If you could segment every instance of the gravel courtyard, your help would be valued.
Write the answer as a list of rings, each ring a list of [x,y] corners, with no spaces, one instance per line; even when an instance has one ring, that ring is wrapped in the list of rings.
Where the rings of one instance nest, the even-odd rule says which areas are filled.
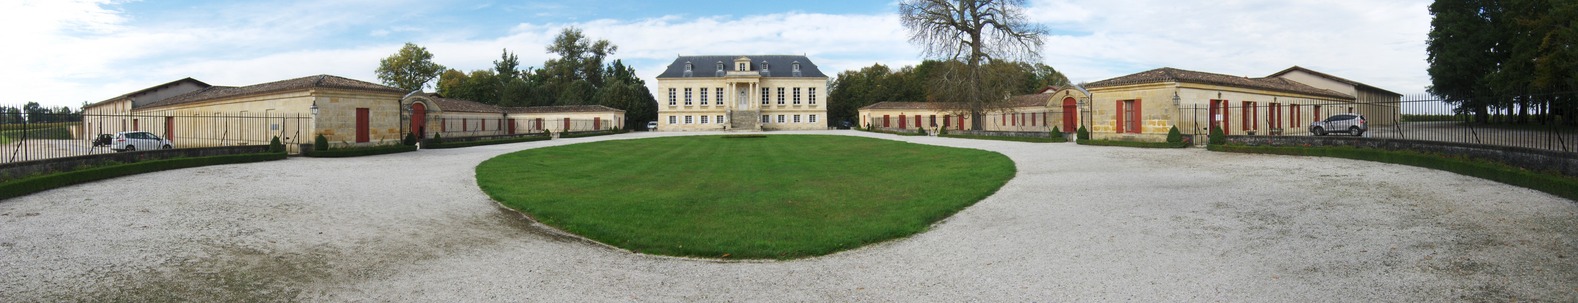
[[[715,261],[639,255],[548,232],[490,201],[475,185],[474,166],[490,157],[522,149],[595,141],[674,135],[665,133],[638,133],[340,159],[293,158],[274,162],[203,167],[139,175],[69,187],[0,202],[0,301],[765,301],[1549,301],[1578,302],[1578,203],[1535,191],[1430,169],[1340,159],[1215,153],[1201,149],[1163,150],[898,136],[847,131],[805,133],[861,136],[998,151],[1015,160],[1018,175],[996,194],[917,235],[823,257],[789,261]]]

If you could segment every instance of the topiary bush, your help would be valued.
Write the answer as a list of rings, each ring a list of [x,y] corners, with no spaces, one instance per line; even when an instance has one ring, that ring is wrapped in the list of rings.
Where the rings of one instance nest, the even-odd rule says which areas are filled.
[[[916,133],[922,135],[926,135],[927,133],[924,127],[918,127],[916,131]]]
[[[443,143],[443,139],[441,135],[442,134],[435,134],[432,139],[428,140],[428,144],[436,146],[444,144]]]
[[[1054,126],[1052,130],[1050,131],[1052,135],[1056,136],[1060,136],[1063,134],[1058,126]]]
[[[1080,126],[1077,131],[1076,135],[1076,139],[1079,140],[1089,140],[1090,138],[1090,133],[1084,126]]]
[[[1210,130],[1208,142],[1211,145],[1221,145],[1226,144],[1225,134],[1221,128],[1213,126]]]
[[[328,150],[328,141],[326,137],[322,134],[318,134],[314,140],[314,150],[319,151],[324,151]]]
[[[417,141],[417,137],[416,137],[415,133],[407,133],[402,143],[405,145],[412,146],[416,145]]]
[[[1172,126],[1168,132],[1166,139],[1166,143],[1179,144],[1183,142],[1183,136],[1179,130],[1176,126]]]
[[[285,152],[285,149],[280,138],[278,136],[274,136],[271,140],[267,151],[277,153]]]

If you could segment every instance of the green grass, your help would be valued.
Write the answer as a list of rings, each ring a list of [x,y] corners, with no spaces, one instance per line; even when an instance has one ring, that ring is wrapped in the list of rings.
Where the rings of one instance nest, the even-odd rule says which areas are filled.
[[[502,204],[523,211],[543,223],[604,243],[641,253],[718,258],[783,259],[822,255],[922,232],[936,222],[994,193],[1015,174],[1015,165],[1004,155],[987,151],[923,145],[860,137],[803,135],[774,135],[744,140],[710,136],[607,141],[535,149],[502,155],[477,166],[477,180],[483,191]]]
[[[974,139],[987,140],[1012,141],[1021,142],[1044,143],[1055,143],[1068,142],[1060,135],[1056,135],[1048,137],[1023,137],[1001,136],[987,136],[960,134],[941,134],[940,136],[952,138]]]
[[[75,122],[57,122],[55,123],[13,124],[0,124],[0,144],[7,144],[23,138],[34,139],[72,139],[69,127],[80,124]]]
[[[1578,202],[1578,178],[1564,176],[1557,172],[1547,172],[1533,171],[1497,162],[1464,158],[1430,153],[1349,147],[1290,147],[1250,146],[1235,144],[1209,145],[1208,149],[1213,151],[1331,157],[1371,161],[1414,166],[1447,171],[1541,191]]]

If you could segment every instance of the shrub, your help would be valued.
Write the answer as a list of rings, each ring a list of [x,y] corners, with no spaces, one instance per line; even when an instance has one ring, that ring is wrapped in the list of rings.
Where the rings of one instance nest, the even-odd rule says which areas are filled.
[[[1058,126],[1054,126],[1051,132],[1054,135],[1061,136],[1062,134],[1062,132]]]
[[[332,158],[341,157],[352,157],[374,155],[404,152],[416,151],[416,147],[396,144],[394,145],[388,145],[364,147],[356,147],[338,148],[330,150],[314,152],[306,155],[310,157]]]
[[[433,138],[429,140],[428,144],[436,146],[438,145],[442,145],[443,143],[443,139],[441,135],[442,134],[435,134]]]
[[[1220,145],[1226,143],[1225,133],[1223,131],[1220,127],[1212,126],[1210,129],[1208,144],[1213,145]]]
[[[917,134],[923,135],[927,134],[927,133],[923,126],[922,127],[918,127],[916,131]]]
[[[402,143],[405,145],[409,145],[413,146],[416,145],[417,141],[417,137],[416,137],[415,133],[407,133]]]
[[[0,200],[27,195],[51,189],[129,175],[201,166],[281,160],[287,157],[284,153],[258,153],[201,157],[195,158],[178,158],[144,161],[122,164],[112,164],[65,172],[39,175],[0,183]]]
[[[267,151],[276,153],[285,152],[285,149],[280,138],[278,136],[274,136],[271,140]]]
[[[1076,135],[1076,139],[1079,140],[1089,140],[1090,138],[1090,133],[1084,126],[1080,126],[1077,131]]]
[[[946,127],[943,127],[939,128],[939,134],[940,136],[944,136],[948,135],[948,128]]]
[[[1178,144],[1183,142],[1183,136],[1179,130],[1176,126],[1172,126],[1168,132],[1166,139],[1166,142],[1174,144]]]
[[[326,137],[322,134],[318,134],[314,140],[314,150],[319,151],[327,151],[329,146],[328,145],[328,141]]]

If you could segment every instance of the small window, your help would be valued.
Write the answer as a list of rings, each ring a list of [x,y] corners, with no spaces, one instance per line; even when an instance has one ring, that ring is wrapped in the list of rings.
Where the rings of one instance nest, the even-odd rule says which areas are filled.
[[[669,88],[668,93],[668,102],[670,106],[674,106],[676,105],[677,95],[676,91],[678,91],[674,88]]]
[[[684,88],[684,105],[688,106],[692,105],[692,88]]]
[[[777,115],[777,123],[785,123],[785,115],[780,115]]]
[[[808,118],[808,122],[811,123],[816,123],[817,121],[817,115],[815,114],[810,114]]]
[[[761,96],[760,100],[762,105],[766,105],[770,104],[770,88],[763,87],[762,89],[761,87]]]
[[[724,115],[717,115],[715,121],[715,123],[724,123],[725,119],[724,120]]]
[[[815,105],[817,101],[816,92],[816,88],[812,87],[813,88],[808,88],[808,104]]]
[[[702,87],[704,88],[700,88],[700,104],[703,105],[708,105],[709,103],[709,88],[708,88]]]
[[[720,61],[716,63],[716,70],[719,71],[723,71],[724,69],[724,63]]]
[[[693,71],[693,64],[689,62],[686,62],[685,69],[686,72],[690,72]]]
[[[796,123],[800,123],[801,121],[801,115],[795,114],[797,115],[793,115],[793,122]]]
[[[709,122],[709,116],[700,116],[700,124],[708,124]]]
[[[738,63],[737,70],[740,71],[748,71],[748,63],[745,63],[741,62],[743,63]]]
[[[685,124],[692,124],[693,122],[693,116],[687,115],[684,117]]]
[[[780,105],[784,105],[785,103],[785,89],[781,87],[777,88],[777,104]]]
[[[792,71],[795,72],[799,72],[801,71],[800,64],[801,63],[795,62],[792,65]]]
[[[801,89],[802,88],[797,87],[793,88],[793,104],[796,105],[800,105],[801,103]]]
[[[762,115],[761,118],[761,123],[769,123],[770,121],[770,116],[768,115]]]
[[[678,118],[675,116],[668,116],[668,124],[677,124],[676,119]]]

